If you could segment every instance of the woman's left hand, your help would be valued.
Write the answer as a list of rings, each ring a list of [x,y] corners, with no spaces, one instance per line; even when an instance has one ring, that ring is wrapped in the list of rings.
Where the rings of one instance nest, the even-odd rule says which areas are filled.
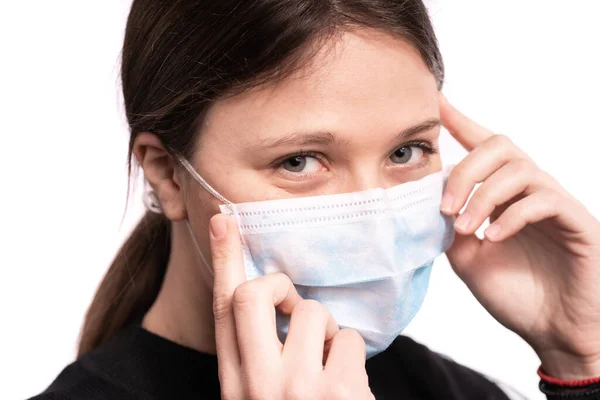
[[[443,125],[470,153],[452,171],[449,177],[442,206],[442,213],[456,216],[466,203],[476,184],[482,183],[469,200],[464,212],[455,221],[456,239],[447,254],[454,269],[480,302],[499,322],[525,339],[534,349],[540,358],[545,372],[560,379],[580,379],[600,376],[600,224],[587,210],[548,174],[538,168],[532,160],[506,137],[494,134],[464,116],[441,96],[440,108]],[[489,216],[491,224],[485,231],[485,240],[479,240],[474,234]],[[594,181],[597,174],[591,173]]]

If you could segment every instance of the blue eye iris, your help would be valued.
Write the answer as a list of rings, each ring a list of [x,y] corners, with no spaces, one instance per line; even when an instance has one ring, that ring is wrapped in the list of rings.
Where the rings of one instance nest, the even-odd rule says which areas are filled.
[[[305,167],[306,167],[307,161],[305,156],[294,156],[284,161],[282,165],[284,169],[285,169],[291,172],[302,172]]]
[[[411,160],[413,154],[413,150],[412,147],[403,147],[398,149],[392,154],[390,158],[392,162],[399,164],[404,164]]]

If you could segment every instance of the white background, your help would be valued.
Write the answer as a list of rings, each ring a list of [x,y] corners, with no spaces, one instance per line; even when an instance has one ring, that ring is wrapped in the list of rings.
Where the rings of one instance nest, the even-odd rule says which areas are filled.
[[[118,61],[129,1],[27,0],[0,2],[0,114],[1,118],[0,195],[0,236],[0,399],[23,399],[44,389],[73,357],[81,321],[95,289],[117,249],[142,212],[139,190],[133,195],[125,215],[127,181],[126,164],[128,132],[122,111],[118,82]],[[507,134],[587,205],[596,217],[600,216],[598,165],[600,89],[600,42],[600,1],[505,0],[501,1],[430,0],[431,11],[447,67],[446,95],[464,112],[497,132]],[[481,307],[451,271],[445,259],[437,263],[424,307],[407,331],[411,336],[467,365],[510,384],[534,399],[543,399],[536,388],[538,360],[530,348],[514,334],[501,327]],[[446,135],[442,150],[446,162],[457,162],[465,153]]]

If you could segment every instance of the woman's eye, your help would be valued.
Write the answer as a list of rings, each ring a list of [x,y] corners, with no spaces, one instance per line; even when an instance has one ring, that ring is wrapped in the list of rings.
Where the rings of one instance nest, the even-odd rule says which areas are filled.
[[[422,148],[415,146],[408,146],[397,149],[390,157],[391,161],[397,164],[414,164],[419,162],[422,158],[424,152]]]
[[[285,160],[282,164],[282,167],[286,170],[290,172],[297,173],[306,173],[317,172],[320,168],[320,163],[315,157],[307,156],[295,156]]]

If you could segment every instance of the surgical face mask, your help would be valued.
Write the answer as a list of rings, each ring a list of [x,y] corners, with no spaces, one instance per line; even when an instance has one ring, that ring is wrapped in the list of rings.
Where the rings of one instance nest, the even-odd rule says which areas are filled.
[[[282,272],[289,276],[303,298],[316,300],[327,308],[341,328],[350,328],[358,331],[366,342],[367,358],[385,350],[409,323],[421,306],[428,286],[433,261],[449,247],[453,238],[452,219],[440,213],[441,198],[449,168],[417,180],[386,189],[372,189],[361,192],[234,204],[223,197],[204,180],[185,159],[179,159],[181,163],[198,183],[224,204],[219,207],[223,213],[233,215],[237,221],[242,243],[246,275],[249,280],[269,273]],[[289,325],[289,318],[278,315],[277,324],[279,337],[284,341]]]

